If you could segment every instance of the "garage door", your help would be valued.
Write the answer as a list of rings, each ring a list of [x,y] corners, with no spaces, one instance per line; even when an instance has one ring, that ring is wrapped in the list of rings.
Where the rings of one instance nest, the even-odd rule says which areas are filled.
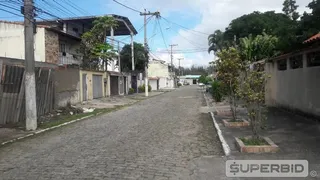
[[[103,92],[102,79],[102,75],[93,75],[93,97],[94,99],[103,97]]]

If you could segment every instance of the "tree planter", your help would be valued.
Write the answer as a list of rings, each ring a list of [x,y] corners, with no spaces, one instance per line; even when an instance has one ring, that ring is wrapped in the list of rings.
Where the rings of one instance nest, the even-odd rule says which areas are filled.
[[[220,109],[218,110],[217,108],[216,113],[216,115],[221,116],[232,116],[232,113],[230,109]]]
[[[269,144],[267,145],[245,145],[241,139],[236,137],[236,143],[239,148],[240,152],[247,153],[273,153],[279,151],[279,147],[269,138],[267,137],[263,137],[263,139]],[[250,137],[245,137],[248,138],[252,138]]]
[[[223,119],[223,123],[225,127],[246,127],[250,126],[250,123],[248,121],[244,120],[236,121],[232,121],[225,119]]]

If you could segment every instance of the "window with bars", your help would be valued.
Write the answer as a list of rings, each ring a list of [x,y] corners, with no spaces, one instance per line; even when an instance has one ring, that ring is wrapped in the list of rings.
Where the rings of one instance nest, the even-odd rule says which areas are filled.
[[[290,58],[290,68],[293,69],[303,68],[303,55],[299,55],[291,57]]]
[[[315,51],[317,52],[312,52],[307,54],[307,66],[309,67],[320,66],[320,51]]]
[[[278,60],[277,65],[278,63],[278,69],[279,71],[283,71],[287,70],[287,60],[285,59],[281,59],[283,60]]]

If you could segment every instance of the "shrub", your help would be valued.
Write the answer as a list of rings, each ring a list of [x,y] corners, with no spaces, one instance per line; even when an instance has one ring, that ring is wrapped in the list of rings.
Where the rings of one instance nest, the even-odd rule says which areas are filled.
[[[177,84],[179,88],[181,86],[183,85],[180,83]]]
[[[128,94],[132,94],[136,91],[132,88],[129,88],[129,90]]]
[[[214,81],[212,84],[212,90],[211,88],[212,94],[212,95],[214,99],[216,102],[220,102],[222,101],[223,93],[223,86],[221,82],[219,81]]]
[[[140,93],[146,92],[145,91],[145,84],[143,84],[143,85],[138,87]],[[148,87],[148,91],[151,92],[152,88],[149,84]]]

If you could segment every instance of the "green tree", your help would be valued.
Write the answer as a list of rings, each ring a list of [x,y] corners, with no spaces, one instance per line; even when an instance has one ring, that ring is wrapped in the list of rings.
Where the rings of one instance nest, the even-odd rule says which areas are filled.
[[[105,16],[103,17],[98,18],[93,22],[93,26],[91,30],[83,34],[81,39],[82,39],[80,50],[84,55],[84,59],[82,65],[83,68],[97,69],[98,70],[104,68],[99,65],[103,65],[106,66],[110,61],[111,60],[117,56],[116,51],[114,51],[112,46],[106,42],[106,32],[111,29],[111,27],[115,28],[117,27],[116,20],[112,17]]]
[[[276,45],[278,42],[278,38],[274,36],[270,35],[267,34],[263,32],[262,35],[259,35],[254,38],[251,34],[247,37],[243,38],[240,39],[240,47],[241,54],[243,61],[242,60],[244,66],[245,66],[249,63],[255,62],[259,60],[261,60],[265,58],[269,58],[278,55],[279,53],[276,49]]]
[[[298,12],[297,13],[297,8],[300,6],[296,5],[296,0],[285,0],[283,4],[283,8],[282,10],[284,13],[286,15],[291,19],[294,21],[297,21],[300,16]]]
[[[140,71],[144,71],[144,68],[145,66],[148,62],[148,56],[146,57],[145,49],[144,48],[143,44],[138,43],[134,42],[134,56],[135,70]],[[132,70],[132,59],[131,46],[130,44],[126,44],[122,49],[120,53],[121,63],[121,67],[122,71],[128,71]]]
[[[248,114],[253,135],[253,139],[258,140],[260,139],[259,134],[259,130],[262,126],[263,121],[266,120],[266,109],[264,104],[265,92],[265,86],[268,76],[259,66],[252,68],[244,68],[246,75],[243,80],[242,78],[241,87],[238,92],[239,96],[245,101],[246,107],[248,111]],[[277,38],[270,35],[265,34],[257,36],[256,38],[245,38],[241,40],[242,50],[246,52],[243,53],[245,61],[249,61],[244,64],[249,64],[254,61],[260,58],[264,58],[268,59],[275,55],[275,45],[277,41]]]
[[[313,1],[309,3],[307,7],[312,11],[309,13],[305,12],[301,18],[301,20],[299,26],[299,30],[298,34],[300,35],[299,40],[301,42],[307,39],[313,35],[319,33],[320,31],[320,26],[319,22],[320,18],[320,0],[313,0]]]
[[[251,34],[253,38],[263,33],[264,32],[271,35],[276,36],[279,40],[276,45],[276,49],[283,53],[288,52],[300,47],[301,41],[297,40],[297,36],[298,22],[292,21],[289,17],[282,13],[275,13],[275,11],[270,11],[262,13],[258,11],[245,15],[239,17],[231,21],[231,22],[223,34],[223,39],[224,43],[222,43],[225,47],[229,47],[233,46],[234,40],[236,36],[236,44],[239,45],[240,43],[240,39],[247,37]],[[213,47],[212,50],[216,50]]]
[[[227,97],[228,95],[231,111],[233,116],[233,120],[236,121],[237,119],[236,111],[237,105],[238,96],[237,93],[239,86],[239,76],[241,72],[242,66],[240,55],[239,51],[237,49],[233,48],[228,48],[230,49],[225,49],[220,52],[216,53],[219,58],[216,63],[218,72],[218,77],[223,83],[226,87],[227,92],[226,93]]]
[[[94,33],[98,39],[99,39],[101,43],[105,43],[106,41],[107,32],[111,30],[111,28],[116,29],[118,27],[117,20],[116,22],[115,18],[107,16],[102,16],[104,17],[100,17],[95,20],[94,19],[93,25],[94,25],[91,31],[94,32]]]
[[[206,83],[206,76],[205,75],[201,75],[199,79],[199,83],[207,84]]]
[[[213,34],[209,35],[208,39],[209,45],[208,53],[209,52],[213,51],[215,53],[221,51],[222,51],[223,48],[227,47],[227,43],[224,39],[224,33],[220,30],[216,30]]]

